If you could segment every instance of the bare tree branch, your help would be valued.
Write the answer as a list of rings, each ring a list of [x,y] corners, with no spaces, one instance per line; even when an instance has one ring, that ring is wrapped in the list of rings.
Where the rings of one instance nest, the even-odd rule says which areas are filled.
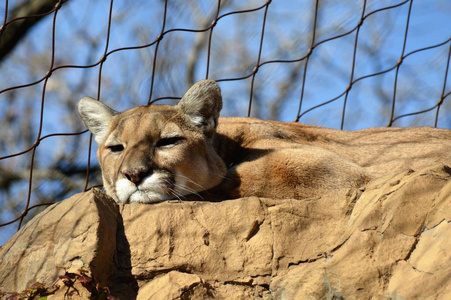
[[[208,46],[206,42],[209,36],[209,31],[201,34],[196,35],[195,42],[191,50],[188,58],[187,69],[187,85],[188,87],[194,84],[195,80],[195,71],[197,66],[199,62],[199,57],[201,50]],[[211,14],[207,17],[203,19],[203,22],[198,22],[198,28],[204,29],[211,25],[211,23],[215,16],[217,12],[214,10],[212,10]],[[222,9],[228,6],[229,2],[230,1],[226,0],[222,2]],[[195,19],[198,20],[202,18],[198,17]],[[198,9],[192,11],[200,11]]]
[[[32,27],[50,12],[52,11],[59,2],[63,3],[68,0],[42,0],[38,1],[34,0],[29,0],[12,9],[10,18],[9,19],[14,21],[0,27],[0,61],[4,59],[8,53],[12,51],[16,45],[26,34]],[[22,19],[15,20],[13,19],[27,17]]]

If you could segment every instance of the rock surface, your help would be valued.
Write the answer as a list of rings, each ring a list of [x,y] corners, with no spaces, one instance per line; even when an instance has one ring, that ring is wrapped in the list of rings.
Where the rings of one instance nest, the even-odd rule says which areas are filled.
[[[209,202],[165,202],[153,205],[133,204],[119,206],[99,191],[86,192],[51,206],[32,220],[0,249],[0,291],[21,291],[37,281],[50,284],[59,281],[60,289],[51,298],[85,299],[92,293],[100,293],[103,287],[109,287],[108,293],[121,299],[341,299],[451,299],[451,183],[451,169],[441,164],[426,169],[392,174],[373,180],[362,190],[339,190],[319,198],[305,200],[246,198],[213,203]],[[74,275],[74,287],[62,284],[58,275]],[[78,278],[92,278],[92,282],[83,285]]]

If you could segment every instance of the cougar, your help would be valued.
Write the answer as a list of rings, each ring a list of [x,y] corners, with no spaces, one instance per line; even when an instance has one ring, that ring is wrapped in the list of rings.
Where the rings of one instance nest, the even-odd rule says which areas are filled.
[[[223,200],[249,196],[302,199],[316,197],[339,188],[359,188],[373,178],[391,172],[422,167],[438,162],[449,163],[451,159],[451,130],[428,128],[375,128],[357,131],[342,131],[298,123],[286,123],[241,117],[224,118],[219,116],[222,105],[222,98],[219,86],[213,80],[202,80],[191,87],[176,106],[154,105],[141,106],[118,113],[101,102],[88,97],[82,98],[79,103],[79,113],[84,124],[93,134],[98,145],[97,155],[101,168],[104,187],[108,195],[121,204],[133,202],[150,203],[173,199]]]

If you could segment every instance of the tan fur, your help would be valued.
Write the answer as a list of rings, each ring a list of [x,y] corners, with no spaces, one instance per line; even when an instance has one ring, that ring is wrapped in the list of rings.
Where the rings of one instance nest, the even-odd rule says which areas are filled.
[[[373,178],[391,172],[426,166],[438,162],[449,164],[451,160],[451,131],[431,128],[376,128],[352,132],[340,131],[297,123],[285,123],[248,118],[218,118],[222,103],[219,87],[212,81],[201,81],[192,87],[177,106],[157,105],[137,107],[119,114],[93,99],[81,99],[79,109],[84,123],[95,134],[99,147],[97,152],[107,193],[120,203],[135,202],[149,203],[164,200],[190,197],[206,200],[219,200],[250,196],[299,199],[320,196],[325,192],[340,188],[358,188]],[[122,151],[111,151],[120,149],[111,146],[123,146]]]

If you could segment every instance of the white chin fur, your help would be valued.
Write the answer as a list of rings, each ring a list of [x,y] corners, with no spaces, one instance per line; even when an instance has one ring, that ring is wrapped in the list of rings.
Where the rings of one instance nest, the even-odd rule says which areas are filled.
[[[155,203],[173,198],[169,195],[169,191],[166,185],[161,182],[161,178],[159,178],[158,174],[153,174],[147,178],[137,187],[135,184],[124,178],[120,179],[116,182],[116,194],[119,201],[122,204],[134,202],[147,203]]]

